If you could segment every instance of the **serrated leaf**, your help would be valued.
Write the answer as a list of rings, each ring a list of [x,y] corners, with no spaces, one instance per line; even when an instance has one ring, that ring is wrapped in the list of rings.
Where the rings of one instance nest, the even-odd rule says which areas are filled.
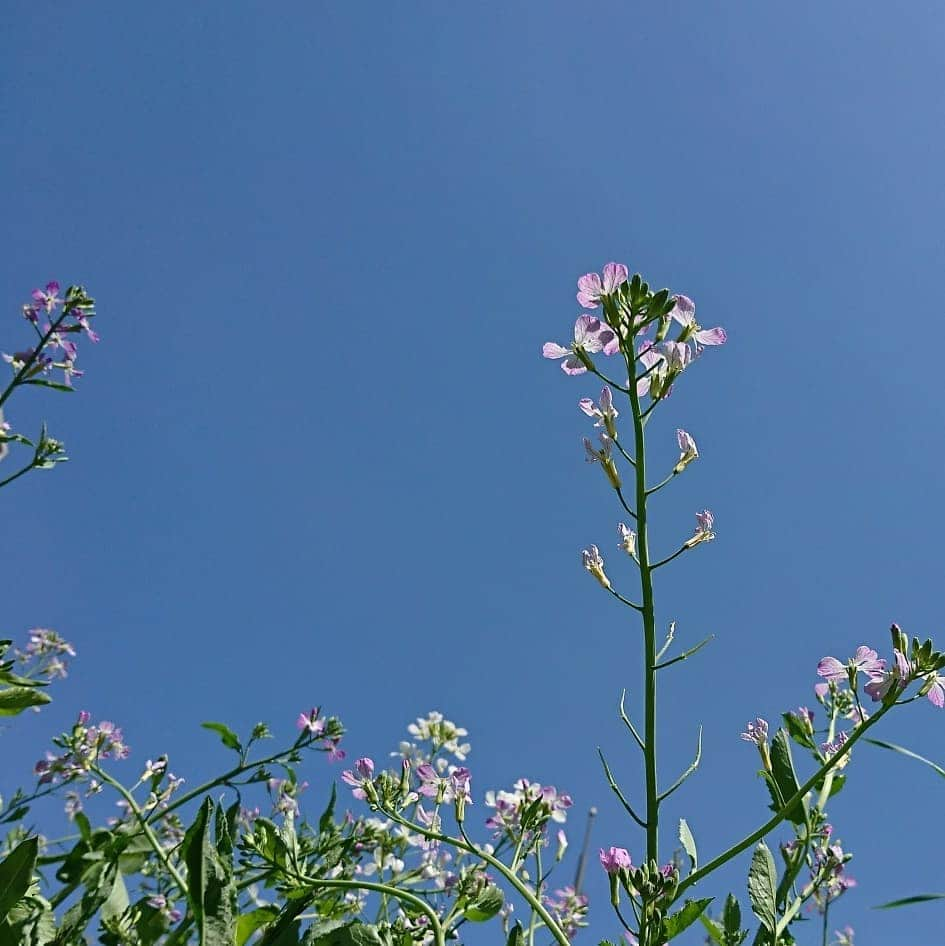
[[[476,922],[484,922],[497,915],[504,905],[504,895],[501,889],[495,886],[487,886],[473,902],[466,907],[464,914],[467,919]]]
[[[33,837],[20,842],[0,864],[0,922],[4,919],[13,906],[25,895],[30,886],[38,851],[38,839]]]
[[[52,698],[34,687],[25,687],[15,686],[0,690],[0,716],[8,716],[17,715],[27,709],[50,703]]]
[[[696,844],[690,828],[686,820],[681,818],[679,822],[678,834],[680,843],[690,860],[690,873],[697,868],[698,861]]]
[[[667,941],[673,939],[695,922],[704,912],[714,898],[705,898],[697,900],[686,900],[684,906],[677,912],[666,917],[663,922],[663,935]]]
[[[764,843],[760,841],[753,854],[748,876],[748,893],[753,913],[769,932],[775,933],[777,921],[776,912],[776,895],[777,877],[775,863],[770,851]]]
[[[238,752],[242,753],[242,746],[236,734],[226,725],[220,722],[206,721],[201,723],[202,728],[216,732],[220,737],[221,741],[226,747]]]
[[[226,822],[221,807],[215,805],[208,797],[201,806],[195,821],[186,833],[181,846],[182,858],[188,869],[188,896],[198,932],[200,946],[232,946],[235,936],[236,906],[237,891],[233,880],[232,861],[227,857],[221,857],[220,848],[226,850],[228,839],[224,830],[214,844],[210,830],[211,820],[215,821],[218,833]]]
[[[770,752],[773,779],[780,795],[773,791],[773,786],[769,785],[772,796],[771,809],[776,812],[781,811],[783,803],[795,795],[800,788],[794,767],[788,736],[784,729],[779,729],[772,740]],[[798,800],[786,813],[786,817],[794,824],[806,823],[806,819],[802,800]]]

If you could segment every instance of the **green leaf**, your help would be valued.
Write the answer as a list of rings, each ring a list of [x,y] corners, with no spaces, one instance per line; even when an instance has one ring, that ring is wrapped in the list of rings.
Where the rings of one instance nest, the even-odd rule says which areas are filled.
[[[202,728],[216,732],[220,737],[222,743],[227,747],[237,752],[242,753],[242,746],[236,734],[227,726],[219,722],[208,721],[201,723]]]
[[[726,899],[723,910],[722,919],[722,923],[726,938],[731,941],[735,941],[741,931],[741,914],[740,905],[737,899],[730,892]]]
[[[236,946],[243,946],[255,932],[273,921],[278,915],[279,911],[277,907],[269,905],[255,909],[250,912],[239,917],[236,924]]]
[[[38,850],[38,838],[32,837],[21,842],[0,864],[0,920],[4,919],[13,906],[25,895],[30,886]]]
[[[504,895],[501,889],[495,886],[487,886],[473,902],[466,907],[464,914],[467,919],[476,922],[484,922],[495,916],[502,909],[504,902]]]
[[[781,811],[783,803],[796,794],[800,788],[795,771],[788,736],[784,729],[779,729],[772,741],[770,753],[773,779],[780,796],[772,790],[772,811]],[[802,800],[798,800],[786,813],[787,819],[796,824],[805,823],[806,819]],[[769,783],[769,789],[773,787]]]
[[[704,898],[697,900],[686,900],[681,910],[666,917],[663,922],[663,934],[667,941],[673,939],[695,922],[704,912],[714,898]]]
[[[507,939],[506,946],[524,946],[525,940],[524,930],[520,922],[517,920],[510,930]]]
[[[127,889],[120,871],[115,871],[111,889],[101,908],[101,916],[103,920],[121,917],[129,907],[129,900]]]
[[[770,851],[764,843],[760,841],[753,854],[748,877],[748,893],[753,913],[770,933],[774,933],[776,929],[776,894],[777,878],[774,860]]]
[[[710,940],[718,946],[726,946],[722,927],[718,922],[703,914],[699,918],[702,924],[705,928]]]
[[[0,716],[14,716],[29,708],[51,703],[51,698],[47,695],[34,687],[24,687],[16,686],[0,690]]]
[[[911,905],[918,903],[940,900],[945,899],[945,893],[936,893],[932,894],[921,894],[908,897],[882,904],[873,909],[888,909]]]
[[[908,749],[898,745],[875,739],[867,738],[865,741],[877,746],[896,752],[925,764],[939,775],[945,778],[945,768],[918,754]]]
[[[690,861],[690,873],[697,868],[697,850],[694,838],[686,820],[680,818],[678,832],[679,840]]]
[[[188,869],[188,896],[198,932],[200,946],[232,946],[235,936],[236,906],[237,891],[233,878],[232,859],[228,856],[221,856],[221,851],[228,851],[229,839],[221,826],[226,824],[221,805],[215,806],[208,797],[199,810],[196,820],[186,833],[181,846],[182,857]],[[216,845],[211,837],[210,824],[214,814],[217,830]]]
[[[356,921],[347,920],[340,924],[334,921],[313,925],[303,938],[302,943],[306,946],[381,946],[384,942],[376,926]],[[314,935],[310,935],[313,929],[317,931]]]
[[[329,801],[318,822],[318,828],[320,833],[325,833],[331,828],[334,822],[334,814],[337,795],[336,785],[333,781]]]

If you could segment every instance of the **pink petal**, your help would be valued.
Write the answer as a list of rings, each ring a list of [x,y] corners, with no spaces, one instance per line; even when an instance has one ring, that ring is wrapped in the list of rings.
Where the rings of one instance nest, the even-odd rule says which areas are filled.
[[[829,680],[840,681],[846,679],[847,675],[846,667],[836,658],[827,656],[818,663],[817,671],[818,675]]]
[[[684,295],[675,295],[676,304],[670,314],[673,319],[684,326],[693,323],[695,316],[695,304],[690,298]]]
[[[626,265],[612,262],[606,264],[603,270],[603,290],[605,294],[610,294],[619,286],[627,281],[628,277],[628,269]]]
[[[695,339],[698,344],[705,346],[715,346],[724,344],[727,339],[727,335],[724,329],[720,327],[710,328],[712,329],[701,330],[695,333]]]
[[[565,357],[570,354],[570,349],[565,348],[554,342],[545,342],[542,349],[542,354],[544,358],[553,359],[559,359]]]
[[[588,416],[593,417],[597,416],[597,411],[593,401],[589,398],[583,398],[578,403],[579,408]]]
[[[584,365],[576,356],[573,355],[563,362],[561,366],[563,371],[569,375],[579,375],[586,372],[587,369]]]

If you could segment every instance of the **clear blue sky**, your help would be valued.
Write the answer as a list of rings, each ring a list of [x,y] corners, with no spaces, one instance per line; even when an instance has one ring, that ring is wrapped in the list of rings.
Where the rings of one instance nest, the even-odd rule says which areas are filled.
[[[50,625],[78,644],[80,659],[53,707],[2,738],[24,778],[39,746],[81,707],[123,723],[138,760],[169,749],[175,771],[195,779],[212,767],[216,743],[195,724],[210,717],[244,728],[261,717],[289,728],[298,709],[320,703],[349,724],[348,749],[382,757],[413,716],[436,707],[471,729],[477,790],[525,777],[554,783],[602,811],[594,844],[640,845],[607,793],[594,754],[601,743],[633,793],[639,769],[613,711],[621,687],[639,688],[638,632],[580,568],[579,548],[595,540],[614,558],[616,510],[598,470],[584,465],[577,399],[596,390],[538,357],[542,341],[564,338],[576,314],[575,277],[613,258],[695,298],[703,324],[726,326],[730,343],[698,364],[650,430],[668,465],[677,424],[693,431],[704,456],[656,507],[657,545],[670,550],[703,505],[716,511],[718,540],[686,557],[659,584],[663,620],[677,619],[683,644],[716,632],[717,641],[664,685],[664,779],[684,768],[704,721],[704,766],[666,816],[687,815],[703,852],[713,853],[760,821],[766,805],[752,750],[737,738],[745,720],[809,701],[816,660],[869,641],[888,649],[888,623],[941,638],[943,403],[937,357],[943,275],[944,12],[940,4],[752,3],[90,4],[10,1],[0,15],[4,340],[13,346],[23,293],[52,277],[86,283],[99,301],[102,345],[79,356],[86,373],[78,396],[37,398],[14,419],[48,415],[74,461],[5,493],[5,634]],[[889,915],[868,908],[891,896],[944,887],[940,821],[945,785],[926,770],[866,748],[832,814],[861,884],[834,914],[860,928],[859,943],[941,944],[945,910],[934,905]],[[923,702],[892,720],[885,734],[945,761],[945,717]],[[616,932],[598,884],[590,941]],[[708,892],[743,891],[744,863]],[[324,791],[326,771],[314,769],[312,796]]]

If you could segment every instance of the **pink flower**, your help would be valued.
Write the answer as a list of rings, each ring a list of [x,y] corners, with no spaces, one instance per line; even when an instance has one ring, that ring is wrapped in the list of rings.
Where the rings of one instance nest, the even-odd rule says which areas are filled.
[[[600,849],[599,856],[600,862],[605,871],[609,874],[614,874],[623,869],[627,869],[631,868],[632,864],[630,856],[626,849],[615,847],[611,847],[606,850]]]
[[[601,352],[609,356],[619,350],[619,343],[613,330],[593,316],[582,315],[577,318],[574,328],[574,341],[569,349],[552,342],[547,342],[543,345],[542,354],[545,358],[557,360],[566,359],[562,364],[562,370],[569,375],[578,375],[586,372],[587,368],[577,353],[578,348],[583,353],[594,353]]]
[[[64,301],[58,296],[60,288],[59,282],[52,281],[46,284],[45,291],[38,289],[34,289],[31,294],[34,301],[45,309],[47,313],[51,313],[55,307]]]
[[[938,708],[945,708],[945,677],[937,673],[929,677],[931,685],[927,693],[927,697],[930,702]]]
[[[685,548],[691,548],[703,542],[711,541],[715,538],[715,534],[712,530],[714,525],[714,516],[712,512],[706,509],[696,514],[697,525],[693,535],[685,543]]]
[[[684,295],[675,295],[676,304],[670,314],[672,318],[680,324],[683,330],[679,340],[685,342],[691,339],[695,341],[697,354],[706,346],[717,346],[725,343],[727,336],[723,328],[717,327],[705,330],[695,321],[695,304],[690,298]]]
[[[578,403],[580,408],[588,417],[597,418],[594,427],[604,427],[611,436],[615,436],[615,419],[619,416],[619,412],[614,408],[611,389],[605,386],[601,392],[598,408],[591,398],[583,398]]]
[[[676,433],[678,446],[680,451],[680,456],[675,469],[676,472],[681,472],[692,461],[699,458],[699,454],[698,449],[693,437],[686,431],[682,429],[677,429]]]
[[[362,800],[366,798],[366,793],[363,786],[372,782],[374,771],[374,761],[368,757],[358,758],[355,764],[356,774],[350,770],[343,771],[341,776],[343,781],[353,788],[352,795]]]
[[[894,649],[894,666],[888,670],[884,670],[872,678],[863,689],[876,703],[882,700],[894,689],[901,692],[913,678],[914,674],[911,664],[901,651]]]
[[[842,663],[836,658],[829,656],[822,659],[818,664],[817,672],[819,676],[837,683],[847,680],[850,668],[856,673],[862,673],[872,679],[882,675],[885,669],[885,660],[878,657],[877,652],[862,644],[857,649],[855,654],[846,665]]]
[[[745,732],[741,733],[741,738],[746,741],[752,742],[759,746],[767,742],[769,729],[767,721],[759,717],[752,721],[748,722]]]
[[[597,308],[602,297],[611,295],[621,285],[628,280],[628,269],[626,265],[612,262],[605,265],[603,269],[602,277],[596,273],[588,273],[578,279],[578,287],[577,300],[580,305],[586,308]]]
[[[296,721],[296,727],[302,731],[307,731],[311,734],[316,736],[321,735],[325,728],[325,721],[318,718],[319,712],[319,708],[312,708],[308,713],[304,712],[300,713]]]
[[[468,805],[473,803],[470,787],[471,774],[468,768],[463,767],[459,767],[450,772],[450,789],[454,798],[462,798]]]

